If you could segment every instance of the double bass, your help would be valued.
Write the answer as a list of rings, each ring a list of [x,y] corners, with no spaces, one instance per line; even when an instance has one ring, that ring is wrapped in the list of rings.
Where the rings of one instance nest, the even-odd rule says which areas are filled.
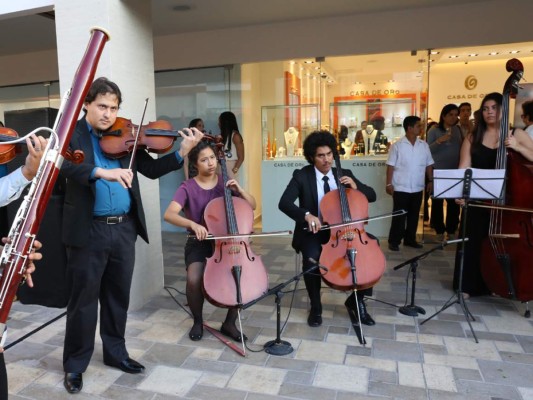
[[[320,263],[328,268],[328,272],[321,269],[322,278],[330,287],[340,290],[366,289],[375,285],[383,275],[386,264],[385,257],[379,246],[377,239],[368,235],[365,231],[363,222],[349,223],[355,221],[360,221],[368,219],[368,201],[363,193],[357,190],[344,187],[340,182],[342,171],[338,152],[334,151],[338,188],[325,194],[320,203],[320,211],[324,222],[333,226],[337,224],[341,225],[330,229],[329,241],[323,245],[320,259]]]
[[[506,169],[506,179],[504,195],[501,200],[494,200],[490,213],[490,224],[488,237],[483,244],[481,258],[481,271],[487,287],[499,296],[526,302],[533,299],[533,270],[531,266],[533,251],[533,163],[528,161],[517,152],[505,148],[504,141],[507,136],[509,128],[509,99],[515,97],[520,79],[523,73],[522,63],[516,59],[508,60],[506,65],[507,71],[512,73],[506,82],[503,93],[502,116],[500,126],[499,148],[497,154],[497,169]],[[526,311],[527,318],[530,312]]]
[[[222,143],[217,143],[217,155],[221,168],[224,185],[224,196],[211,200],[204,210],[204,218],[209,232],[215,239],[215,249],[212,257],[208,259],[205,267],[203,281],[206,298],[213,304],[223,308],[239,307],[258,298],[268,291],[268,275],[260,257],[254,254],[251,248],[248,234],[252,234],[254,217],[252,208],[247,201],[241,198],[232,196],[231,190],[227,187],[228,175],[226,167],[225,154]]]

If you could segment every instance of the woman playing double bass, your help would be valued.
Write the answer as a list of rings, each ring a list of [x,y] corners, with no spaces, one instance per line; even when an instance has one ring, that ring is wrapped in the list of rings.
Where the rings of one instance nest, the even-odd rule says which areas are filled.
[[[476,130],[465,138],[462,145],[460,157],[459,168],[495,169],[500,137],[500,125],[502,114],[501,110],[503,96],[499,93],[494,92],[485,96],[480,107],[480,118],[476,123]],[[465,247],[462,286],[462,290],[464,298],[489,294],[490,292],[485,283],[481,273],[481,246],[489,231],[490,217],[490,210],[486,208],[480,208],[472,207],[467,214],[466,229],[466,236],[470,239]],[[517,128],[514,132],[510,132],[504,143],[508,147],[520,152],[523,156],[531,160],[533,159],[533,143],[526,133]],[[458,246],[456,257],[453,287],[456,291],[459,281],[459,275],[460,255]],[[461,224],[466,222],[461,220]]]
[[[204,300],[203,287],[203,279],[206,259],[213,255],[213,240],[206,240],[208,231],[203,220],[204,210],[210,201],[224,195],[223,179],[217,174],[217,157],[212,147],[206,142],[200,142],[188,155],[190,165],[194,165],[198,171],[198,175],[183,182],[177,190],[164,215],[165,221],[177,226],[185,228],[194,236],[188,239],[184,250],[187,273],[186,294],[188,304],[193,315],[194,322],[188,337],[195,342],[203,338],[203,321],[202,312]],[[238,315],[237,308],[230,308],[220,330],[225,335],[237,341],[241,341],[242,336],[235,324]],[[254,210],[256,203],[254,197],[243,189],[235,179],[227,180],[227,186],[232,190],[234,195],[238,195],[248,202]],[[184,216],[179,214],[183,210]]]
[[[309,165],[295,171],[279,202],[279,209],[296,222],[292,244],[297,253],[302,253],[302,265],[304,272],[314,265],[310,259],[319,260],[322,250],[322,245],[328,241],[328,231],[320,230],[323,222],[319,213],[319,205],[326,192],[337,189],[339,182],[335,179],[336,169],[331,167],[334,159],[333,153],[337,148],[336,138],[328,131],[315,131],[306,138],[303,145],[304,155]],[[307,291],[310,299],[311,307],[307,321],[309,326],[316,327],[322,325],[322,307],[320,292],[322,280],[321,275],[318,271],[305,274],[304,279]],[[343,169],[340,184],[362,192],[370,202],[376,201],[375,191],[358,180],[350,170]],[[357,292],[359,308],[360,322],[366,325],[375,325],[374,321],[367,311],[362,296],[371,294],[371,288]],[[352,291],[345,304],[348,309],[355,307],[355,297]],[[298,198],[299,206],[294,203]]]

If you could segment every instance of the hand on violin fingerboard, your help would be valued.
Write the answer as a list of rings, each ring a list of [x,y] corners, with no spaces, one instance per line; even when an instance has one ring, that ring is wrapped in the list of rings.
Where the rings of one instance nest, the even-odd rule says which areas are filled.
[[[26,138],[26,142],[28,149],[28,154],[26,158],[24,166],[22,168],[22,172],[26,179],[30,180],[34,178],[36,174],[40,164],[40,162],[47,144],[47,139],[41,136],[37,136],[33,134],[28,138]]]
[[[181,131],[179,133],[183,140],[178,151],[179,154],[182,158],[186,156],[190,151],[193,148],[202,140],[204,134],[196,128],[185,128]]]
[[[98,178],[113,182],[117,182],[121,184],[125,189],[131,188],[133,177],[133,173],[131,170],[118,168],[106,170],[108,169],[97,168],[95,173],[95,177]]]

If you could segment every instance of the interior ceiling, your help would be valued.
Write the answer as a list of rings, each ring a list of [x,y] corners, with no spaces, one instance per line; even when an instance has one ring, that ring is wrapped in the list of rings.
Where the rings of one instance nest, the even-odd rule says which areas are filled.
[[[233,28],[241,26],[262,25],[290,21],[391,11],[401,9],[414,9],[486,1],[482,0],[335,0],[321,1],[293,0],[152,0],[153,31],[155,37],[180,33]],[[397,54],[365,55],[327,58],[324,66],[329,74],[337,81],[348,80],[362,80],[366,75],[390,73],[391,61],[397,73],[407,72],[411,73],[426,69],[427,51],[419,51],[416,55],[408,57],[398,57]],[[0,56],[56,49],[55,23],[52,12],[36,15],[29,15],[1,20],[3,32],[9,32],[9,40],[0,40]],[[430,57],[436,63],[459,62],[469,62],[487,59],[510,58],[509,51],[520,50],[519,56],[533,56],[533,43],[519,43],[521,44],[487,46],[471,48],[451,49],[438,49],[441,53]],[[497,56],[488,56],[488,52],[499,52]],[[448,58],[456,54],[459,58]],[[469,54],[479,54],[470,58]]]

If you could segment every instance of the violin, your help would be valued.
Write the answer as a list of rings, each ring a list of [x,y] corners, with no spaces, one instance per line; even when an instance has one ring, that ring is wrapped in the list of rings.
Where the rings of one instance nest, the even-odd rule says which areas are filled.
[[[154,121],[140,126],[133,124],[131,120],[124,118],[118,117],[110,129],[102,134],[102,138],[99,142],[102,151],[108,158],[117,159],[124,157],[131,153],[135,147],[135,142],[137,135],[137,131],[139,131],[137,145],[136,149],[145,149],[150,152],[161,154],[168,152],[172,147],[176,139],[180,136],[179,131],[173,130],[171,125],[168,121],[162,120]]]
[[[24,140],[17,143],[13,143],[1,144],[3,142],[11,142],[19,138],[18,133],[13,129],[0,126],[0,164],[5,164],[13,160],[17,156],[15,155],[22,153],[21,146],[27,144]],[[64,158],[76,164],[82,163],[84,159],[83,151],[77,149],[73,152],[67,148]],[[35,145],[33,142],[32,140],[32,144]]]
[[[0,144],[0,164],[5,164],[9,162],[15,158],[16,154],[21,153],[21,148],[16,144]],[[11,141],[18,138],[18,135],[16,131],[12,129],[4,127],[0,127],[0,142]]]
[[[228,176],[223,143],[218,142],[217,147],[217,155],[221,168],[224,185],[224,196],[211,200],[207,205],[204,211],[204,219],[209,232],[216,237],[225,236],[220,239],[215,239],[215,250],[212,257],[207,260],[205,268],[203,281],[206,298],[213,304],[220,307],[238,307],[258,298],[268,291],[268,276],[260,256],[255,255],[250,246],[249,237],[241,235],[241,233],[252,233],[254,216],[250,204],[242,198],[232,196],[231,191],[227,186]]]
[[[383,275],[386,264],[385,257],[379,246],[377,239],[369,236],[364,229],[364,221],[368,219],[368,201],[362,192],[344,186],[340,181],[342,171],[338,152],[334,151],[334,156],[337,177],[338,189],[327,192],[320,202],[320,211],[324,222],[331,226],[328,242],[322,246],[322,250],[320,258],[320,263],[328,268],[328,272],[321,270],[322,278],[330,287],[341,290],[365,289],[375,285]]]

